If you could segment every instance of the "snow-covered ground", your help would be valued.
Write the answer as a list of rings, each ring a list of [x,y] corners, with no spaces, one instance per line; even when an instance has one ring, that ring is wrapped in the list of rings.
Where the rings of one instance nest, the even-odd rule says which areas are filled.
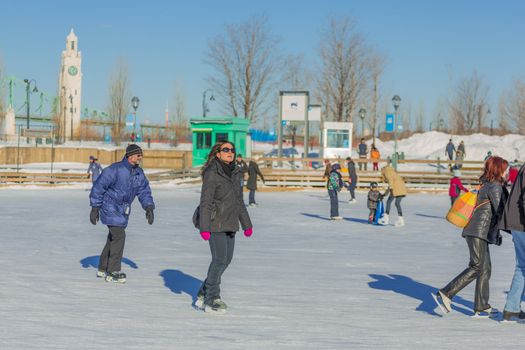
[[[192,304],[210,261],[209,248],[191,224],[191,216],[199,198],[199,186],[153,190],[157,206],[154,226],[147,225],[143,210],[135,203],[127,233],[124,266],[129,281],[124,285],[109,284],[95,277],[97,260],[106,238],[106,229],[103,225],[92,226],[89,222],[88,192],[83,190],[1,190],[2,218],[0,266],[4,267],[0,286],[0,349],[357,349],[489,349],[515,346],[525,341],[525,324],[503,324],[491,319],[471,319],[474,283],[456,297],[453,313],[443,317],[435,311],[431,294],[465,268],[468,261],[467,247],[458,230],[443,220],[450,199],[444,195],[411,195],[402,201],[407,225],[403,228],[366,225],[367,212],[364,194],[358,194],[358,204],[347,204],[348,192],[341,195],[342,222],[328,221],[329,201],[324,191],[258,193],[259,208],[249,209],[254,225],[254,235],[249,239],[238,233],[234,261],[223,276],[221,296],[230,305],[226,315],[214,316],[193,309]],[[514,267],[514,255],[511,240],[506,235],[502,247],[492,247],[491,304],[503,308]]]

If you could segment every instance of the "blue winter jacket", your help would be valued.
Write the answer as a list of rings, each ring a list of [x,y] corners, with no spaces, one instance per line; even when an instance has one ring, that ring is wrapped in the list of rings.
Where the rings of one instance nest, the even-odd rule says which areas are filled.
[[[92,173],[91,174],[92,183],[96,182],[102,171],[102,168],[100,164],[99,163],[91,162],[90,163],[87,172],[88,174]]]
[[[140,167],[133,167],[125,157],[121,162],[114,163],[110,166],[104,169],[99,177],[92,187],[90,195],[90,206],[96,208],[100,208],[100,219],[103,224],[110,226],[126,227],[131,209],[131,204],[137,195],[144,210],[149,207],[155,207],[148,181],[143,171]]]

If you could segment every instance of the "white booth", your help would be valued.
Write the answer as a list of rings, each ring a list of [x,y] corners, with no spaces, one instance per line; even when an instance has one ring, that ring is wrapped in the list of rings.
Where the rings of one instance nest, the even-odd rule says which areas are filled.
[[[323,158],[345,158],[351,156],[352,146],[353,122],[324,122],[323,129]]]

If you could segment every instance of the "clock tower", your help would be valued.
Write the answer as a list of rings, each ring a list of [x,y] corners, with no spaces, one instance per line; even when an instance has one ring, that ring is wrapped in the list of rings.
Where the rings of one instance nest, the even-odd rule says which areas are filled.
[[[80,133],[81,97],[81,84],[82,80],[81,63],[81,53],[78,49],[78,39],[72,28],[66,40],[66,49],[62,52],[59,82],[59,104],[60,108],[59,135],[62,141],[75,139],[79,139]]]

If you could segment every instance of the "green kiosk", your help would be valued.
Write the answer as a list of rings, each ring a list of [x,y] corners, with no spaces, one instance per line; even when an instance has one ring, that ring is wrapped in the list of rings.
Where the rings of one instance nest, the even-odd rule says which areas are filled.
[[[236,153],[240,153],[245,157],[249,157],[251,152],[247,147],[247,138],[250,123],[248,119],[231,117],[205,117],[207,118],[191,119],[190,121],[192,133],[193,155],[192,167],[196,167],[200,166],[206,162],[207,156],[214,144],[219,141],[226,140],[233,142],[236,148]]]

